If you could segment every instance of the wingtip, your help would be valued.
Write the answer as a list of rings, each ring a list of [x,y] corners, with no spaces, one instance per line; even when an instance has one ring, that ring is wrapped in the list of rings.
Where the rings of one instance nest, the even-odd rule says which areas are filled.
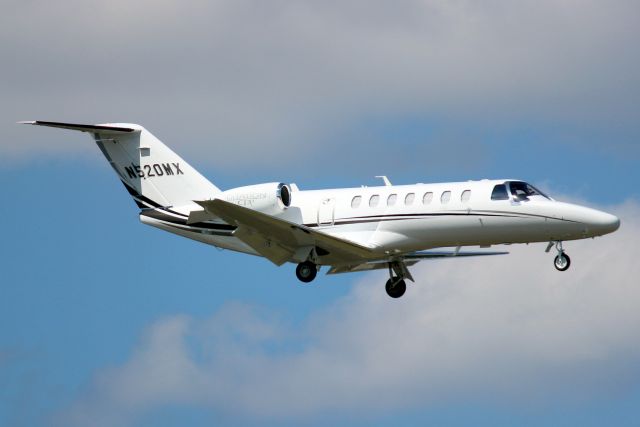
[[[30,125],[36,124],[36,121],[18,121],[17,124],[32,124]]]

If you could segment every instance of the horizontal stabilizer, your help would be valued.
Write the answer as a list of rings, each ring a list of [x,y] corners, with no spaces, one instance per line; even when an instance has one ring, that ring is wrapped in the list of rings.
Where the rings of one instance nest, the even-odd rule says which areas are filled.
[[[119,125],[105,124],[98,124],[94,125],[84,124],[78,124],[44,121],[22,121],[18,124],[27,124],[41,126],[60,128],[79,131],[88,132],[115,133],[129,133],[141,130],[130,127],[123,127]]]

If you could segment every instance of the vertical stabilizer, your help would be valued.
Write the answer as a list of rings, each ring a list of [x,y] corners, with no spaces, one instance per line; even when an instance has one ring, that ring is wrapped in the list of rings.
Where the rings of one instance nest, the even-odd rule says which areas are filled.
[[[214,197],[220,190],[174,152],[143,127],[135,124],[112,124],[90,125],[35,121],[21,123],[77,130],[90,133],[98,146],[140,208],[150,208],[187,205],[196,200],[205,200]]]

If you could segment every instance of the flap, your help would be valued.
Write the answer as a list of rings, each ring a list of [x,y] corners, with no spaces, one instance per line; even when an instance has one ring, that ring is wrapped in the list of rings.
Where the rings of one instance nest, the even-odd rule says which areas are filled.
[[[234,235],[257,251],[278,265],[286,261],[278,262],[284,258],[282,251],[288,252],[287,261],[296,253],[297,248],[307,246],[318,247],[347,262],[352,261],[364,261],[380,257],[372,249],[348,240],[329,235],[306,226],[281,219],[219,199],[204,201],[195,201],[207,211],[221,218],[226,222],[232,225],[236,225],[238,229]],[[258,243],[256,235],[263,241]],[[279,252],[278,256],[274,256],[273,252]]]
[[[510,252],[493,252],[489,251],[477,252],[459,252],[455,251],[431,251],[415,252],[399,257],[406,266],[411,266],[425,259],[434,259],[449,258],[483,256],[504,255]],[[384,269],[388,268],[389,264],[389,260],[376,260],[360,264],[343,264],[332,266],[326,274],[333,274]]]
[[[198,210],[196,211],[190,211],[187,221],[187,224],[191,224],[208,221],[210,220],[219,219],[217,216],[211,213],[206,210]]]
[[[501,251],[493,251],[471,252],[443,251],[425,251],[423,252],[416,252],[407,254],[401,257],[405,260],[439,259],[440,258],[449,258],[466,257],[483,256],[504,255],[509,254],[509,252]]]
[[[379,262],[371,262],[359,264],[346,265],[332,266],[326,274],[336,274],[352,272],[371,271],[371,270],[388,269],[389,262],[385,261]],[[412,260],[410,261],[406,261],[404,262],[406,266],[411,266],[420,261],[418,260]]]

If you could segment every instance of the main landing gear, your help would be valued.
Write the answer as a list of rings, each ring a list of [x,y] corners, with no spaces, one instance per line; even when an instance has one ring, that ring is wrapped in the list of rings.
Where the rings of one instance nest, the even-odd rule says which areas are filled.
[[[386,283],[385,288],[388,295],[392,298],[399,298],[405,294],[406,290],[406,282],[401,278],[395,276],[391,276]]]
[[[385,290],[390,297],[396,299],[401,297],[405,294],[407,286],[405,280],[406,279],[413,281],[414,280],[406,265],[402,260],[388,262],[389,276],[390,276],[386,283]],[[299,280],[305,283],[308,283],[314,280],[318,271],[318,266],[312,261],[308,260],[298,264],[296,268],[296,275]]]
[[[299,280],[305,283],[308,283],[314,280],[317,274],[318,268],[316,264],[311,261],[306,261],[299,264],[296,269],[296,275]]]
[[[390,279],[386,282],[385,289],[388,295],[392,298],[399,298],[403,296],[406,291],[406,285],[405,278],[414,281],[406,265],[403,261],[393,261],[388,264]]]
[[[549,252],[554,245],[556,249],[558,254],[554,260],[554,264],[555,268],[559,271],[566,271],[570,266],[571,262],[570,258],[564,251],[562,245],[562,241],[551,241],[548,245],[545,252]]]

